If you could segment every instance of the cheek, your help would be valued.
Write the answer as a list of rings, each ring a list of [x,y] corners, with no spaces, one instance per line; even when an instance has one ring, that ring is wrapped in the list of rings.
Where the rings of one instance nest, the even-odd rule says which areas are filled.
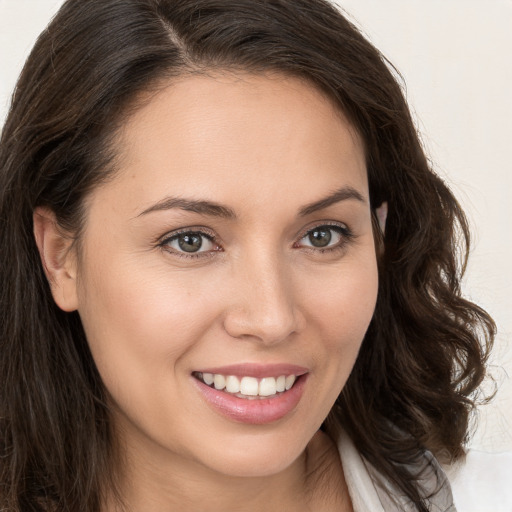
[[[320,277],[314,280],[314,285],[308,295],[310,304],[308,309],[317,322],[335,338],[344,339],[355,339],[361,341],[372,317],[376,301],[378,286],[378,276],[375,258],[367,258],[358,260],[354,265],[348,265],[324,277]]]
[[[378,275],[375,257],[370,255],[340,269],[336,272],[314,280],[314,286],[310,286],[307,309],[311,328],[316,331],[318,343],[322,349],[322,354],[327,361],[327,370],[331,384],[335,389],[335,396],[339,393],[351,371],[363,339],[374,312],[378,287]]]
[[[81,308],[80,313],[93,358],[114,407],[123,416],[130,419],[122,425],[137,425],[137,431],[146,432],[148,428],[154,433],[164,433],[169,431],[169,426],[175,419],[176,411],[194,415],[193,404],[184,403],[181,397],[187,394],[187,380],[183,373],[184,364],[200,343],[216,315],[207,290],[198,291],[186,278],[176,276],[165,276],[153,269],[144,269],[139,265],[101,265],[101,270],[84,273],[81,294]]]
[[[153,378],[162,373],[168,378],[174,366],[200,339],[215,313],[207,306],[212,303],[207,289],[199,290],[182,276],[171,276],[130,263],[113,265],[105,264],[84,270],[79,290],[80,314],[91,350],[101,376],[108,388],[112,386],[119,387],[119,381],[129,375],[132,382],[145,389],[144,379]]]

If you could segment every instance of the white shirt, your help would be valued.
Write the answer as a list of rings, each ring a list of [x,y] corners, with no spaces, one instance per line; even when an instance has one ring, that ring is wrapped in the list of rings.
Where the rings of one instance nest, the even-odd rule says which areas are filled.
[[[403,512],[416,511],[410,500],[401,493],[361,456],[347,434],[342,432],[338,441],[338,448],[346,481],[354,510],[354,512]],[[426,478],[421,480],[427,491],[434,493],[429,502],[432,512],[456,512],[450,485],[445,474],[433,456],[427,452],[425,456],[426,466],[431,469],[426,474]]]

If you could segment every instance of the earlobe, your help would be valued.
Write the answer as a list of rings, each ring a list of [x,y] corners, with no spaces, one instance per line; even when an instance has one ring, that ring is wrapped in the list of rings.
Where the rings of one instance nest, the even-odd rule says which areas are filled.
[[[34,234],[43,267],[51,289],[53,297],[57,305],[63,310],[69,312],[76,310],[78,306],[76,282],[76,258],[72,248],[73,239],[65,234],[59,227],[55,215],[50,209],[39,207],[34,212],[33,218],[34,228]]]
[[[383,235],[385,234],[385,230],[388,211],[388,204],[385,200],[376,210],[375,209],[380,229]]]

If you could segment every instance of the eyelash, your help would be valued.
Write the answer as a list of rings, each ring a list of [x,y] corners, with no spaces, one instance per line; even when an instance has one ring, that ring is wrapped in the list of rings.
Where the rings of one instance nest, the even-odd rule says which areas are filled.
[[[204,258],[213,256],[215,252],[222,252],[219,241],[215,235],[204,228],[188,228],[173,233],[169,236],[165,236],[158,244],[160,248],[178,257],[190,259]],[[294,248],[301,248],[309,252],[324,254],[325,253],[331,253],[344,250],[347,244],[353,240],[355,236],[347,226],[342,224],[325,223],[318,224],[304,231],[293,245]],[[194,252],[181,251],[170,248],[168,244],[178,240],[183,235],[195,235],[207,240],[218,247],[213,250]],[[322,247],[306,246],[299,245],[299,242],[303,240],[314,232],[322,229],[337,233],[340,237],[340,241],[333,246]]]
[[[299,242],[303,240],[314,232],[322,230],[328,230],[336,232],[340,237],[340,241],[334,245],[326,247],[302,246],[302,249],[312,252],[321,254],[328,253],[332,253],[344,250],[347,244],[353,240],[355,236],[347,226],[343,224],[327,223],[318,224],[306,230],[299,238]],[[301,248],[296,243],[293,247]]]
[[[206,239],[217,246],[221,247],[216,236],[203,228],[191,229],[189,228],[174,232],[169,236],[165,236],[158,245],[160,247],[164,250],[178,257],[189,259],[193,259],[211,257],[216,252],[221,252],[223,249],[216,249],[212,251],[208,251],[192,252],[188,253],[183,251],[174,250],[168,246],[171,242],[179,240],[180,236],[185,235],[197,235],[204,239]]]

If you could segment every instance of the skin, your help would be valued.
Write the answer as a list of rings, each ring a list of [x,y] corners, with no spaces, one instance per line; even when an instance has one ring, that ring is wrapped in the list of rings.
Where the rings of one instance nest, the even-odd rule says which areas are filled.
[[[211,76],[188,76],[169,84],[147,100],[127,121],[118,136],[118,175],[92,192],[87,201],[87,217],[79,256],[56,226],[52,213],[39,208],[35,216],[35,234],[57,304],[66,311],[79,311],[96,365],[111,396],[114,419],[124,456],[119,486],[131,510],[277,510],[352,510],[335,444],[319,429],[350,374],[375,306],[378,279],[364,152],[360,138],[328,98],[311,86],[291,77],[218,74]],[[309,371],[303,396],[291,414],[268,425],[236,423],[211,409],[194,386],[192,372],[204,367],[221,366],[243,362],[298,364]],[[227,218],[173,208],[144,212],[170,196],[218,203],[230,209],[237,217]],[[179,230],[202,231],[214,240],[203,239],[202,253],[181,253],[176,242],[162,243]],[[347,198],[303,215],[300,210],[344,187],[356,190],[362,198]],[[334,226],[330,244],[325,250],[313,246],[308,231],[324,225]]]

